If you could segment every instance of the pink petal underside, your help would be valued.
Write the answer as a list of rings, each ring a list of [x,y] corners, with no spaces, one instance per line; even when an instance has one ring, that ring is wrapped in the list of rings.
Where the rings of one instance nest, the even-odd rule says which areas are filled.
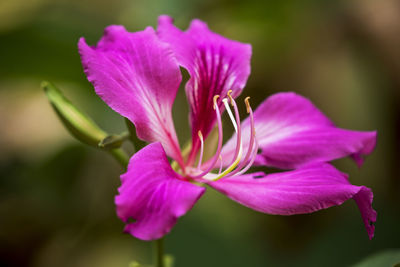
[[[154,143],[147,146],[135,154],[131,159],[126,173],[121,176],[122,185],[119,189],[119,194],[115,199],[118,217],[126,223],[125,231],[138,238],[144,240],[152,240],[160,238],[164,235],[169,232],[176,222],[178,217],[182,216],[189,211],[205,191],[205,187],[200,187],[182,179],[179,175],[172,170],[168,161],[165,153],[160,143]]]
[[[181,79],[181,75],[177,61],[168,45],[159,40],[154,30],[150,27],[143,31],[134,33],[127,32],[123,26],[110,26],[105,29],[104,35],[95,47],[88,46],[82,37],[79,41],[78,46],[85,72],[89,81],[93,84],[97,94],[112,108],[117,112],[131,120],[136,126],[138,137],[149,142],[160,141],[166,150],[168,155],[181,162],[181,155],[172,119],[171,110]]]
[[[294,93],[279,93],[269,97],[258,107],[254,113],[256,135],[261,153],[257,156],[255,164],[287,169],[293,169],[314,162],[326,162],[343,157],[350,156],[361,166],[363,156],[370,154],[374,149],[376,142],[376,131],[369,132],[355,131],[337,128],[332,122],[307,99]],[[236,138],[234,135],[224,146],[222,150],[222,156],[225,165],[229,163],[235,150],[236,144]],[[244,146],[247,150],[250,130],[248,117],[242,124],[242,130]]]
[[[192,156],[196,153],[199,146],[198,131],[201,131],[205,139],[215,123],[216,117],[213,108],[213,97],[217,94],[225,98],[228,90],[233,90],[232,96],[237,97],[241,92],[246,83],[250,70],[251,46],[236,41],[230,40],[210,31],[205,23],[199,20],[193,20],[188,30],[184,32],[175,27],[171,18],[167,16],[160,16],[157,32],[161,39],[170,44],[176,55],[180,65],[187,69],[190,75],[190,79],[186,85],[186,93],[190,106],[190,119],[192,130],[192,135],[193,149],[191,155]]]
[[[271,214],[286,215],[309,213],[328,208],[335,205],[340,205],[347,200],[351,198],[355,200],[358,206],[369,237],[372,238],[374,234],[374,226],[373,224],[376,220],[376,213],[372,206],[373,193],[369,188],[362,186],[354,186],[349,183],[346,175],[340,172],[330,165],[326,164],[314,164],[306,166],[297,170],[267,175],[261,172],[239,176],[230,177],[209,183],[210,186],[223,193],[233,200],[243,205],[258,211]]]

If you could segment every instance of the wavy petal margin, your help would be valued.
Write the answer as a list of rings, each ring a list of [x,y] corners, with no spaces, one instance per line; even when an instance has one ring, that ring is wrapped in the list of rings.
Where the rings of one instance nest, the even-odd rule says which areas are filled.
[[[205,188],[193,184],[185,180],[172,170],[166,156],[164,149],[160,143],[154,143],[147,146],[135,154],[131,159],[126,173],[121,176],[122,185],[119,189],[119,194],[115,199],[118,217],[126,223],[124,231],[142,240],[153,240],[158,239],[168,233],[175,224],[178,218],[186,214],[203,194],[205,192]]]
[[[171,111],[176,94],[181,81],[181,75],[178,63],[169,45],[160,41],[155,32],[150,26],[143,31],[132,33],[127,32],[123,26],[110,26],[105,29],[104,35],[95,47],[91,47],[87,45],[84,38],[80,39],[78,45],[84,69],[88,79],[94,86],[96,93],[115,111],[131,120],[135,125],[138,137],[148,142],[158,141],[162,143],[168,155],[181,163],[182,160],[178,141],[173,123]]]
[[[245,206],[264,213],[280,215],[289,215],[309,213],[328,208],[335,205],[340,205],[348,199],[354,199],[358,206],[370,240],[374,235],[375,228],[373,224],[376,220],[376,212],[372,207],[373,194],[371,190],[364,186],[355,186],[350,184],[347,178],[347,175],[342,173],[329,164],[313,164],[297,170],[272,174],[267,175],[261,172],[239,176],[230,177],[209,183],[210,186]]]
[[[241,92],[245,85],[250,73],[251,45],[242,43],[228,39],[209,30],[206,23],[199,20],[193,20],[188,30],[185,33],[174,26],[172,18],[165,16],[160,16],[157,32],[161,39],[170,44],[176,55],[180,65],[187,69],[190,75],[190,79],[186,85],[186,93],[190,106],[190,119],[192,130],[192,150],[189,160],[194,157],[198,150],[200,144],[197,131],[201,131],[205,139],[215,124],[216,116],[213,107],[213,97],[218,94],[222,97],[226,97],[228,90],[232,90],[232,97],[237,97]]]
[[[360,167],[363,161],[363,157],[369,154],[374,150],[376,143],[377,135],[376,131],[365,132],[342,129],[335,127],[333,123],[307,99],[294,93],[289,92],[287,93],[278,93],[271,96],[261,103],[254,113],[254,118],[257,138],[261,152],[256,158],[255,165],[259,165],[275,167],[283,169],[294,169],[315,162],[325,162],[344,157],[351,156]],[[224,162],[228,162],[234,153],[236,145],[236,137],[234,136],[223,146],[222,155]],[[250,123],[248,118],[242,124],[242,128],[244,147],[247,147],[250,133]]]

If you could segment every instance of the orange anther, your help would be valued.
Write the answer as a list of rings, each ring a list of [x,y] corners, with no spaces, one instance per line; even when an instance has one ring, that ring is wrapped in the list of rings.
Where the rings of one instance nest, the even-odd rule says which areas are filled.
[[[230,100],[232,105],[233,105],[233,99],[231,95],[232,91],[233,90],[228,90],[227,95],[228,96]]]
[[[213,98],[213,102],[214,106],[213,104],[214,111],[216,109],[217,101],[217,100],[220,96],[219,95],[215,95]]]
[[[251,109],[249,101],[250,97],[248,97],[250,96],[246,97],[244,101],[246,105],[247,113],[250,113],[250,107]]]

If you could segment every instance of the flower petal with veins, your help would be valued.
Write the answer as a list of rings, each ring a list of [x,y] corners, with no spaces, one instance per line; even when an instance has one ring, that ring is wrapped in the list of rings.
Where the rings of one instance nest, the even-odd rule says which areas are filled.
[[[297,168],[309,163],[318,162],[325,162],[347,156],[353,157],[359,166],[362,164],[362,157],[371,153],[375,147],[376,141],[376,131],[366,132],[348,130],[335,127],[333,123],[307,99],[294,93],[278,93],[267,98],[254,112],[254,120],[257,138],[261,152],[256,158],[255,165],[275,167],[285,169],[290,169]],[[234,153],[236,138],[234,135],[224,146],[222,150],[222,157],[228,161],[231,159]],[[248,140],[250,140],[250,121],[248,117],[242,124],[242,132],[244,143],[244,147],[248,147]],[[225,165],[230,162],[223,162]]]
[[[376,221],[376,213],[372,206],[372,201],[373,195],[371,189],[363,186],[355,186],[350,184],[346,175],[338,171],[332,166],[328,164],[312,164],[296,170],[266,175],[262,172],[230,177],[213,182],[207,183],[212,187],[226,195],[233,200],[255,210],[269,214],[288,215],[309,213],[328,208],[335,205],[340,205],[347,200],[352,198],[356,201],[362,216],[368,234],[371,240],[374,234],[374,227],[372,223]]]
[[[154,143],[147,146],[135,154],[130,160],[127,172],[121,176],[122,185],[119,189],[119,193],[115,199],[118,215],[126,224],[125,231],[142,240],[151,240],[160,238],[164,235],[169,232],[176,222],[178,217],[182,216],[188,212],[202,195],[205,191],[205,187],[200,187],[182,179],[179,175],[172,170],[165,153],[164,149],[160,143]],[[129,221],[134,219],[134,223]]]
[[[181,79],[181,75],[178,63],[169,46],[159,40],[154,30],[149,27],[144,31],[133,33],[127,32],[123,26],[110,26],[105,29],[104,35],[95,47],[88,46],[83,38],[80,39],[78,46],[85,72],[89,81],[93,84],[97,94],[112,108],[117,112],[131,120],[135,125],[138,137],[149,142],[161,141],[168,155],[182,163],[181,154],[178,141],[173,124],[171,110]]]
[[[192,136],[193,148],[190,157],[194,157],[200,145],[197,132],[201,131],[205,139],[214,125],[216,120],[215,114],[213,108],[213,98],[215,95],[226,96],[228,90],[232,90],[232,97],[237,97],[241,92],[245,85],[250,72],[251,45],[230,40],[210,31],[205,23],[199,20],[193,20],[188,30],[183,32],[174,26],[171,18],[167,16],[160,16],[157,32],[161,39],[170,44],[179,62],[189,73],[191,78],[186,85],[186,93],[190,106],[190,119],[192,130]]]
[[[372,206],[373,193],[368,187],[350,185],[346,175],[325,162],[350,155],[360,166],[364,156],[371,153],[376,143],[376,131],[364,132],[339,129],[307,99],[294,93],[281,93],[268,97],[253,113],[247,97],[245,102],[249,117],[241,123],[238,108],[234,100],[241,92],[250,73],[251,46],[225,38],[209,30],[206,24],[199,20],[193,20],[188,30],[184,32],[175,27],[170,16],[160,16],[156,33],[150,26],[141,32],[129,33],[121,26],[109,26],[96,46],[90,47],[82,37],[78,45],[86,75],[95,88],[96,92],[112,109],[131,120],[135,124],[138,137],[148,142],[154,142],[136,153],[130,160],[127,172],[121,176],[121,186],[115,199],[118,217],[126,223],[125,231],[142,240],[152,240],[160,238],[171,230],[178,218],[188,212],[206,190],[190,182],[205,183],[245,206],[265,213],[285,215],[308,213],[340,204],[349,199],[354,199],[359,208],[369,237],[373,238],[376,213]],[[171,113],[172,107],[181,80],[180,65],[189,71],[190,78],[185,87],[190,107],[190,121],[192,129],[192,145],[187,160],[183,160]],[[203,163],[206,139],[216,122],[218,126],[218,141],[215,155]],[[223,133],[221,116],[225,108],[237,133],[222,147]],[[243,174],[254,164],[296,170],[267,175],[263,173]],[[179,163],[179,174],[171,168],[167,155]],[[194,162],[201,147],[197,167]],[[229,108],[229,100],[234,111]],[[258,147],[262,151],[258,156]],[[219,173],[214,172],[219,166]]]

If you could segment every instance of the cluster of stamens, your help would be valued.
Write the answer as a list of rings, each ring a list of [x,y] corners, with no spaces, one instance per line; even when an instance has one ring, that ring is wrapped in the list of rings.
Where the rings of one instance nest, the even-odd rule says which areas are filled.
[[[249,139],[247,150],[245,154],[243,152],[243,138],[239,113],[236,103],[231,94],[232,90],[228,90],[227,97],[221,99],[230,118],[237,137],[234,156],[226,169],[223,170],[223,160],[221,154],[223,135],[221,116],[221,112],[218,105],[219,95],[215,95],[213,99],[213,105],[216,115],[218,130],[218,142],[216,152],[213,157],[204,164],[202,164],[204,152],[204,139],[200,130],[198,133],[199,139],[201,144],[199,158],[197,166],[190,171],[190,176],[192,179],[201,178],[214,181],[226,177],[241,175],[249,169],[255,160],[258,148],[258,143],[255,136],[255,131],[253,113],[249,101],[249,97],[246,97],[244,101],[250,120],[250,141]],[[218,173],[213,173],[212,170],[216,169],[219,160],[219,169]],[[234,111],[234,115],[228,103],[229,101]]]

